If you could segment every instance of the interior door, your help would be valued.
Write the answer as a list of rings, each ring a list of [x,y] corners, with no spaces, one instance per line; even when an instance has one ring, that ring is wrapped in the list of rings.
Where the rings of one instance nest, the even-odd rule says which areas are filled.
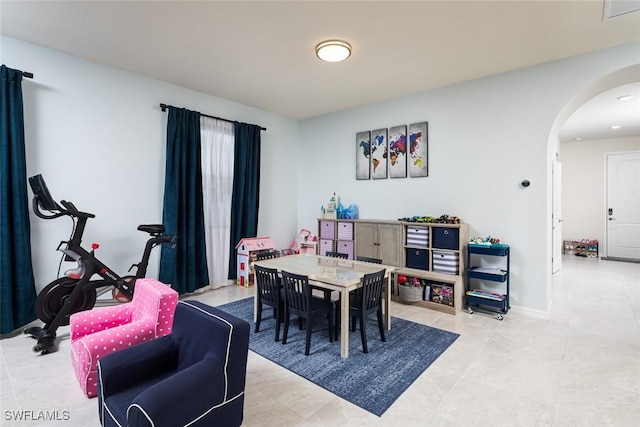
[[[562,183],[562,164],[556,160],[554,160],[552,168],[553,181],[552,190],[552,274],[560,270],[562,266],[562,218],[561,214],[562,210],[562,199],[561,195]]]
[[[640,259],[640,152],[606,154],[606,226],[606,257]]]

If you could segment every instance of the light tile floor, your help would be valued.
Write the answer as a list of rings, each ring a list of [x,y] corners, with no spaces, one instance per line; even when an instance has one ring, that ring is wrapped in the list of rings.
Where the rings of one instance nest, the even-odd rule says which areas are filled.
[[[547,315],[513,308],[502,322],[483,313],[448,315],[417,307],[392,303],[392,315],[459,333],[461,337],[379,418],[347,402],[250,351],[249,357],[245,404],[245,426],[581,426],[640,426],[640,265],[566,256],[563,269],[553,277],[554,305]],[[60,329],[59,351],[42,357],[30,351],[34,341],[21,335],[0,340],[1,426],[98,426],[97,400],[85,398],[76,382],[70,363],[70,350],[67,327]],[[254,291],[232,286],[199,294],[194,297],[213,306],[252,295]],[[14,421],[15,415],[41,417],[41,410],[58,421]]]

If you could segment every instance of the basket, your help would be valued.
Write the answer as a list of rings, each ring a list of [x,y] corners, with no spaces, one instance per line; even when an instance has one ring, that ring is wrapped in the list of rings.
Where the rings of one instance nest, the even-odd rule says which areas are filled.
[[[423,300],[423,290],[422,286],[418,287],[414,286],[404,286],[400,285],[398,287],[400,300],[404,302],[414,303]]]

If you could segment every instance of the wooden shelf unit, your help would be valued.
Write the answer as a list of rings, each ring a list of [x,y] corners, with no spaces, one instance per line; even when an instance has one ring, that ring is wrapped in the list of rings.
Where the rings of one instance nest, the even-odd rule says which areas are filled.
[[[351,259],[362,256],[382,259],[384,265],[392,265],[399,268],[393,275],[393,284],[392,300],[401,301],[396,278],[401,275],[422,280],[428,284],[430,290],[435,289],[432,285],[448,287],[453,293],[451,304],[434,302],[429,294],[429,300],[415,301],[415,305],[455,315],[464,308],[465,300],[466,247],[468,240],[468,224],[417,223],[393,220],[355,220],[318,218],[318,234],[319,238],[318,253],[322,255],[328,250],[348,253]]]
[[[465,251],[468,238],[468,224],[450,224],[402,222],[404,245],[404,259],[400,269],[395,272],[395,276],[403,275],[408,277],[422,279],[428,284],[430,295],[426,295],[424,300],[413,303],[415,305],[451,314],[456,314],[464,308],[465,300]],[[445,286],[452,290],[454,296],[446,303],[434,302],[434,290],[441,286]],[[398,300],[398,285],[394,289],[394,299]]]

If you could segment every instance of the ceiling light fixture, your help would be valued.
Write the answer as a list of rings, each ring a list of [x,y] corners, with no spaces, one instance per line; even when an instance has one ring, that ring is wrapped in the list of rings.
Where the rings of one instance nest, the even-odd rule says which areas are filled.
[[[316,46],[316,55],[322,60],[328,62],[339,62],[345,60],[351,56],[351,45],[345,41],[337,40],[328,40],[323,42],[322,42]]]
[[[613,125],[609,127],[612,129],[619,129],[623,126],[619,125]]]
[[[625,95],[617,97],[617,100],[622,101],[627,101],[633,98],[635,96],[633,95]]]

